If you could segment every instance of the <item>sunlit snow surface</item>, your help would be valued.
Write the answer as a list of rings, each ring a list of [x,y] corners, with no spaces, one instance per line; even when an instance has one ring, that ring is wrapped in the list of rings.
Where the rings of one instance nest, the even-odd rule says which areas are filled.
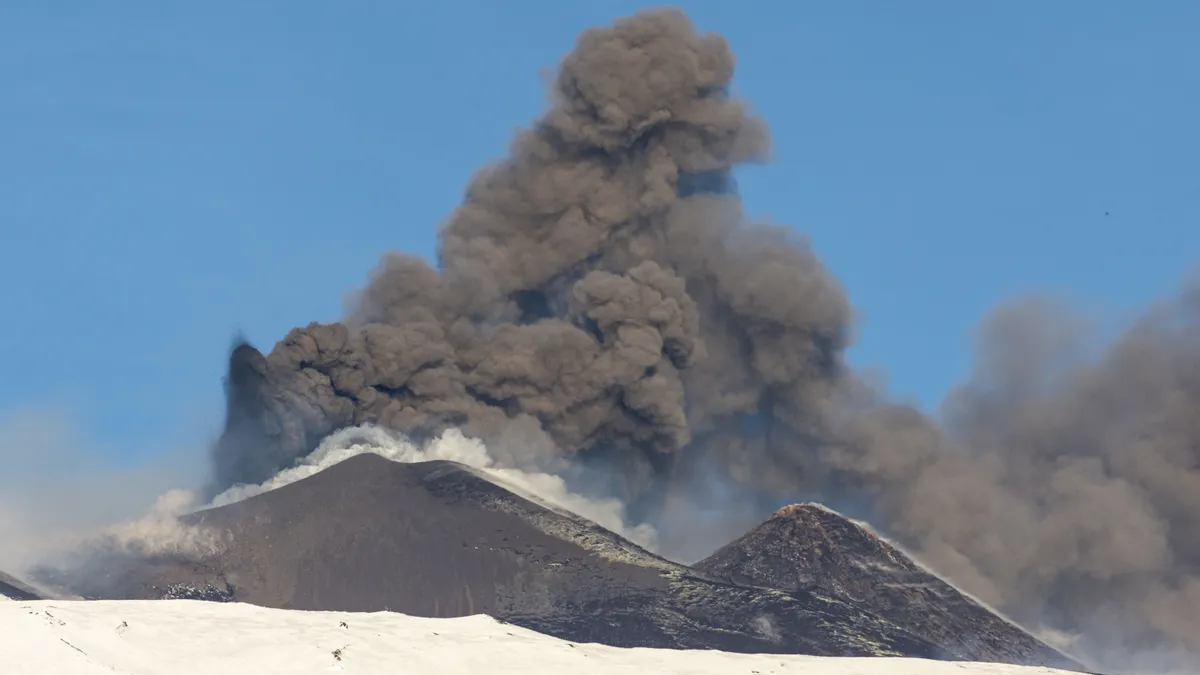
[[[957,675],[987,674],[1036,675],[1067,674],[1057,670],[989,664],[968,664],[911,659],[851,658],[729,654],[718,652],[620,648],[570,643],[479,616],[450,619],[416,618],[393,613],[358,614],[267,609],[249,605],[182,601],[16,601],[0,603],[0,672],[9,675],[238,675],[298,675],[335,672],[369,675],[474,675],[478,673],[537,675],[687,674],[692,675],[774,675],[788,673],[811,675]]]

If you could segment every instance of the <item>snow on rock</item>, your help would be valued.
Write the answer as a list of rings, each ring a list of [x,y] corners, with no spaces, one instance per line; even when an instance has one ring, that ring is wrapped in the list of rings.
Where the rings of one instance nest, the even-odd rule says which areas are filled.
[[[619,648],[565,642],[481,616],[447,619],[416,618],[393,613],[365,614],[277,610],[236,603],[165,601],[43,601],[9,602],[0,605],[0,669],[7,675],[197,675],[201,674],[304,675],[308,673],[470,675],[481,673],[535,675],[637,673],[686,673],[690,675],[784,675],[1068,675],[1067,671],[992,664],[970,664],[894,658],[844,658],[732,654],[718,652]]]

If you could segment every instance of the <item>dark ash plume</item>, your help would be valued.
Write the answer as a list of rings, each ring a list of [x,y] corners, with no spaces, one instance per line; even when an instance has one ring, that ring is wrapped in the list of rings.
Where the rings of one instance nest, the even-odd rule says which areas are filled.
[[[805,400],[821,397],[837,376],[851,311],[841,290],[804,243],[782,228],[745,224],[729,173],[734,165],[767,157],[767,127],[728,92],[735,60],[726,42],[717,35],[697,35],[688,19],[678,11],[657,11],[586,32],[561,65],[547,113],[514,141],[509,158],[476,174],[442,232],[438,270],[412,255],[387,254],[344,323],[296,328],[265,357],[243,344],[231,355],[229,427],[216,449],[213,490],[264,480],[339,427],[376,423],[423,438],[455,426],[505,447],[530,444],[556,454],[599,453],[645,481],[663,472],[697,435],[720,437],[729,418],[758,411],[767,400],[783,409],[806,412]],[[787,422],[806,425],[805,414],[793,414]]]
[[[829,463],[853,475],[876,498],[877,519],[936,568],[1018,619],[1079,635],[1080,647],[1118,669],[1138,664],[1119,660],[1136,652],[1180,651],[1192,664],[1200,653],[1200,283],[1192,282],[1176,296],[1151,308],[1096,358],[1089,359],[1091,330],[1068,308],[1040,297],[1000,306],[980,327],[974,375],[944,401],[943,430],[911,410],[883,403],[848,420],[839,447],[825,455]]]
[[[372,422],[422,440],[454,426],[483,439],[499,460],[518,466],[554,462],[589,476],[617,477],[614,489],[660,530],[667,552],[699,559],[786,501],[817,497],[869,503],[879,525],[962,586],[1019,618],[1085,634],[1121,649],[1172,647],[1200,653],[1200,359],[1196,290],[1155,311],[1094,362],[1072,362],[1081,332],[1058,318],[1058,309],[1035,303],[1005,307],[984,326],[977,374],[948,400],[945,429],[914,409],[891,403],[846,369],[843,356],[853,331],[848,299],[802,238],[785,228],[746,222],[730,173],[735,166],[768,158],[767,126],[730,93],[735,58],[721,36],[698,34],[680,11],[648,11],[585,33],[560,66],[546,113],[516,138],[506,159],[477,173],[442,231],[437,269],[406,254],[387,254],[343,322],[294,329],[265,356],[244,343],[230,355],[228,428],[214,449],[212,494],[237,483],[261,483],[339,428]],[[723,529],[689,541],[702,510],[721,512]]]

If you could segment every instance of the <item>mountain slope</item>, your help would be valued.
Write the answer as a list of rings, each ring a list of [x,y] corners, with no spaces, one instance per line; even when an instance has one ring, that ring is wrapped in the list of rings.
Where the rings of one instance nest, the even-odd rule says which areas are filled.
[[[865,528],[831,510],[813,503],[785,507],[754,529],[694,566],[700,570],[735,582],[781,589],[790,593],[823,593],[867,608],[913,633],[928,639],[947,651],[949,657],[1012,662],[1056,664],[1067,667],[1056,651],[967,596],[921,566]]]
[[[426,617],[451,617],[482,613],[562,639],[634,647],[703,648],[739,652],[874,656],[895,655],[975,659],[969,650],[951,651],[871,611],[871,607],[819,590],[780,590],[733,582],[659,558],[591,522],[531,501],[461,464],[443,461],[403,464],[364,453],[305,479],[244,501],[188,516],[186,522],[221,533],[226,543],[219,553],[195,557],[100,558],[66,589],[86,597],[120,599],[197,598],[240,601],[274,608],[371,612],[385,610]],[[1036,661],[1076,666],[1058,654]]]
[[[711,582],[685,567],[663,560],[586,520],[540,506],[457,463],[439,461],[403,465],[367,453],[347,460],[311,477],[242,502],[188,516],[188,522],[222,532],[228,542],[219,554],[192,558],[164,556],[142,559],[103,558],[70,584],[70,590],[86,597],[122,599],[200,597],[291,609],[359,611],[391,610],[419,616],[446,617],[483,613],[564,639],[630,646],[719,649],[746,652],[934,656],[938,648],[861,609],[813,594],[791,596],[776,591]]]
[[[1061,671],[993,664],[940,662],[890,658],[854,659],[785,655],[751,655],[704,651],[621,649],[592,644],[568,643],[481,616],[447,619],[421,619],[393,613],[359,614],[275,610],[246,605],[180,601],[11,602],[0,604],[0,670],[8,675],[166,675],[196,675],[214,673],[268,675],[299,675],[338,672],[372,675],[407,673],[414,675],[464,675],[478,672],[530,675],[606,675],[613,672],[718,674],[807,675],[1067,675]]]
[[[40,598],[37,593],[19,580],[0,571],[0,600],[8,599],[11,600],[36,600]]]

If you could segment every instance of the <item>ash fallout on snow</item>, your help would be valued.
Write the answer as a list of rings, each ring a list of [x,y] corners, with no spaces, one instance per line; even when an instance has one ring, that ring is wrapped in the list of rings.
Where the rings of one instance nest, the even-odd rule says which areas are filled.
[[[940,572],[1018,619],[1121,649],[1177,649],[1200,654],[1200,289],[1195,284],[1154,308],[1096,359],[1077,357],[1090,334],[1066,309],[1036,298],[1003,305],[981,326],[977,366],[967,383],[949,395],[943,424],[874,390],[844,363],[854,326],[848,297],[801,236],[791,229],[747,220],[733,184],[733,168],[769,157],[767,125],[731,92],[735,58],[721,36],[698,33],[681,11],[645,12],[584,33],[559,66],[545,114],[515,138],[506,158],[477,172],[441,231],[437,267],[403,252],[386,254],[342,322],[294,328],[266,356],[244,342],[230,353],[226,431],[214,448],[210,496],[237,483],[259,484],[307,453],[334,430],[367,423],[397,430],[420,442],[453,427],[484,440],[498,462],[602,482],[640,518],[659,526],[664,553],[698,559],[786,501],[816,495],[870,504],[874,522]],[[688,515],[718,499],[730,521],[704,524],[707,539],[697,541]]]

